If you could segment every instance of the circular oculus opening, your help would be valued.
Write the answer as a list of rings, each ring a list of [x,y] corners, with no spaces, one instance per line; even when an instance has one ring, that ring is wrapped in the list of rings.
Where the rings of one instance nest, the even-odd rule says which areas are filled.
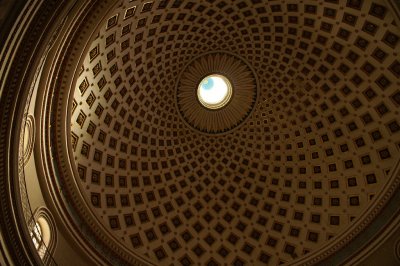
[[[225,76],[216,74],[212,74],[205,77],[200,83],[198,87],[197,94],[199,100],[202,105],[207,108],[212,109],[217,109],[221,108],[227,104],[231,98],[232,94],[232,86],[229,80]]]

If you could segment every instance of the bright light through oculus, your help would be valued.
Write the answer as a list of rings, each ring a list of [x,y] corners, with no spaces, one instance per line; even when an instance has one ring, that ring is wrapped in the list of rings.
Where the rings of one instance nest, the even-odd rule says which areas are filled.
[[[229,81],[226,77],[216,74],[205,77],[199,84],[197,93],[199,101],[206,107],[210,109],[217,109],[221,108],[226,105],[229,101],[231,97],[232,93],[232,87]]]

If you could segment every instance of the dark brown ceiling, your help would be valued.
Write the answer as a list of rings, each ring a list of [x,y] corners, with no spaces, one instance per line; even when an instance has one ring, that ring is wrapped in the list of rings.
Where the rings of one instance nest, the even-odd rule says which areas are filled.
[[[400,54],[400,31],[391,14],[381,1],[271,1],[251,0],[243,1],[210,0],[206,1],[123,1],[109,13],[87,49],[82,68],[77,75],[71,114],[71,139],[79,192],[90,207],[94,216],[103,224],[102,230],[133,253],[149,259],[158,265],[181,264],[218,265],[260,265],[268,262],[272,265],[291,261],[319,248],[350,228],[368,209],[388,181],[391,167],[399,156]],[[188,125],[177,108],[176,85],[184,67],[196,57],[214,51],[226,51],[241,58],[254,70],[259,92],[254,109],[242,125],[222,135],[206,135]]]

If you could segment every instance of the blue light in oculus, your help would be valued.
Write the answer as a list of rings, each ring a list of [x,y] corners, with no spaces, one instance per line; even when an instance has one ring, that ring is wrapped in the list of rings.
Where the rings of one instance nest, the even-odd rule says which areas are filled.
[[[225,76],[216,74],[212,74],[204,78],[200,83],[198,87],[197,95],[199,100],[201,104],[210,109],[217,109],[221,108],[226,105],[229,101],[231,97],[232,93],[232,87],[230,82]]]

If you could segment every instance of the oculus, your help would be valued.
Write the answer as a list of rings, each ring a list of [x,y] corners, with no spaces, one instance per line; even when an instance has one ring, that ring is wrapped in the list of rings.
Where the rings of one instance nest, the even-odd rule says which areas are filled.
[[[210,109],[219,109],[223,107],[230,101],[232,94],[232,86],[229,80],[225,76],[216,74],[212,74],[207,76],[203,78],[198,87],[197,91],[197,95],[198,99],[203,106]]]

